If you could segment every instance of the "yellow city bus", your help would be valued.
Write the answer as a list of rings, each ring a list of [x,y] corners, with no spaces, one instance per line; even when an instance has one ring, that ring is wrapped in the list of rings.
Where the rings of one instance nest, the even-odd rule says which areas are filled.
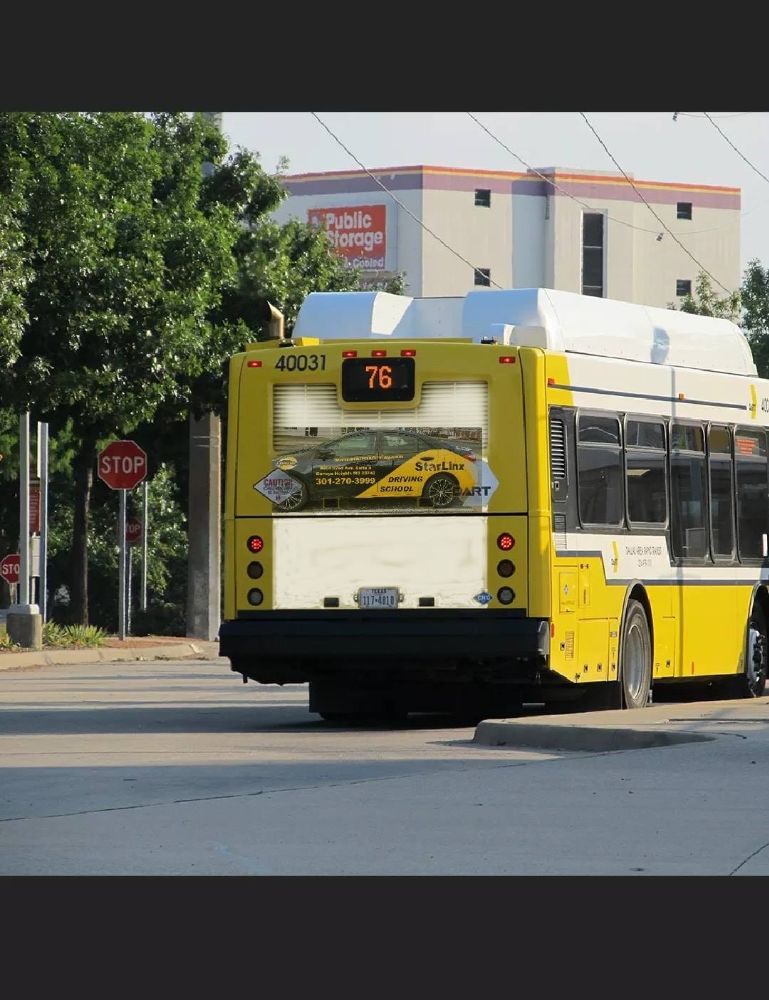
[[[225,525],[225,603],[219,651],[244,678],[267,684],[309,682],[310,710],[329,718],[439,709],[499,716],[525,700],[641,708],[664,686],[707,682],[727,695],[760,696],[767,673],[769,487],[768,470],[769,382],[758,379],[747,342],[737,325],[720,320],[546,289],[480,290],[458,298],[415,299],[378,292],[312,293],[302,307],[292,336],[249,345],[230,366]]]

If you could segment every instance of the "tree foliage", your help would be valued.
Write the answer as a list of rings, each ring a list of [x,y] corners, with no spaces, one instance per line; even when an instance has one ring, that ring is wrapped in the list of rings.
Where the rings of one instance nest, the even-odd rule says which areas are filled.
[[[749,261],[742,284],[743,325],[750,344],[759,375],[764,378],[769,378],[769,268],[764,269],[756,259]]]
[[[0,514],[0,543],[10,552],[18,536],[18,410],[31,409],[33,421],[47,420],[51,434],[51,578],[69,599],[68,620],[87,624],[91,592],[97,617],[106,622],[101,594],[115,569],[108,528],[116,498],[93,476],[97,451],[111,438],[131,435],[147,446],[151,472],[171,460],[177,473],[163,487],[178,508],[185,493],[189,411],[225,410],[225,361],[248,341],[264,335],[263,306],[269,300],[284,312],[289,333],[301,302],[310,291],[358,288],[360,279],[333,252],[325,234],[295,220],[281,226],[268,218],[286,194],[279,176],[269,176],[248,151],[228,152],[224,137],[201,117],[178,113],[1,113],[0,118],[0,365],[4,374],[0,418]],[[186,577],[174,560],[184,554],[184,537],[179,531],[153,555],[159,566],[171,567],[155,589],[168,595]],[[88,584],[88,547],[95,567],[93,585]],[[91,525],[92,495],[96,505]]]
[[[707,274],[700,272],[695,283],[695,292],[694,296],[690,294],[685,297],[680,307],[681,311],[712,317],[729,319],[734,322],[738,322],[740,314],[740,291],[736,290],[723,298],[719,298],[715,292]]]

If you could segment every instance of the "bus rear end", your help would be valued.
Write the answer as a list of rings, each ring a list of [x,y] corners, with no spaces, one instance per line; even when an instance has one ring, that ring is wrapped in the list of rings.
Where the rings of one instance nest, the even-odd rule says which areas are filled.
[[[266,683],[310,682],[310,708],[329,718],[395,708],[402,710],[457,709],[480,691],[516,690],[535,682],[549,650],[547,611],[529,591],[529,548],[541,562],[550,532],[546,512],[530,523],[527,480],[540,456],[527,453],[524,405],[525,351],[493,343],[363,338],[254,344],[231,360],[225,524],[225,613],[220,632],[220,652],[244,678]],[[530,439],[536,440],[534,416],[528,413]]]

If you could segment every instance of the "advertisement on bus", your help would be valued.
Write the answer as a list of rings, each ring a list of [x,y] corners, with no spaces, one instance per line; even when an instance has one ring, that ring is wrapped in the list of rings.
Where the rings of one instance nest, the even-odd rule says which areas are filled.
[[[498,483],[482,454],[482,433],[480,428],[330,428],[282,428],[281,439],[288,447],[274,458],[274,468],[253,487],[271,501],[276,512],[315,512],[363,509],[456,512],[485,510]]]

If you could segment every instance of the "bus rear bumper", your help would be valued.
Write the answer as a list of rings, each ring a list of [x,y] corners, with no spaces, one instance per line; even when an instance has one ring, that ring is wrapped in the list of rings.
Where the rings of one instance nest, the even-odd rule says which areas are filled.
[[[489,610],[406,610],[398,611],[283,611],[255,613],[222,623],[219,634],[219,654],[231,660],[233,670],[264,683],[284,683],[311,680],[316,672],[340,672],[406,668],[410,672],[454,666],[495,665],[509,669],[517,665],[528,668],[545,665],[551,640],[548,620],[523,617],[519,611]]]

